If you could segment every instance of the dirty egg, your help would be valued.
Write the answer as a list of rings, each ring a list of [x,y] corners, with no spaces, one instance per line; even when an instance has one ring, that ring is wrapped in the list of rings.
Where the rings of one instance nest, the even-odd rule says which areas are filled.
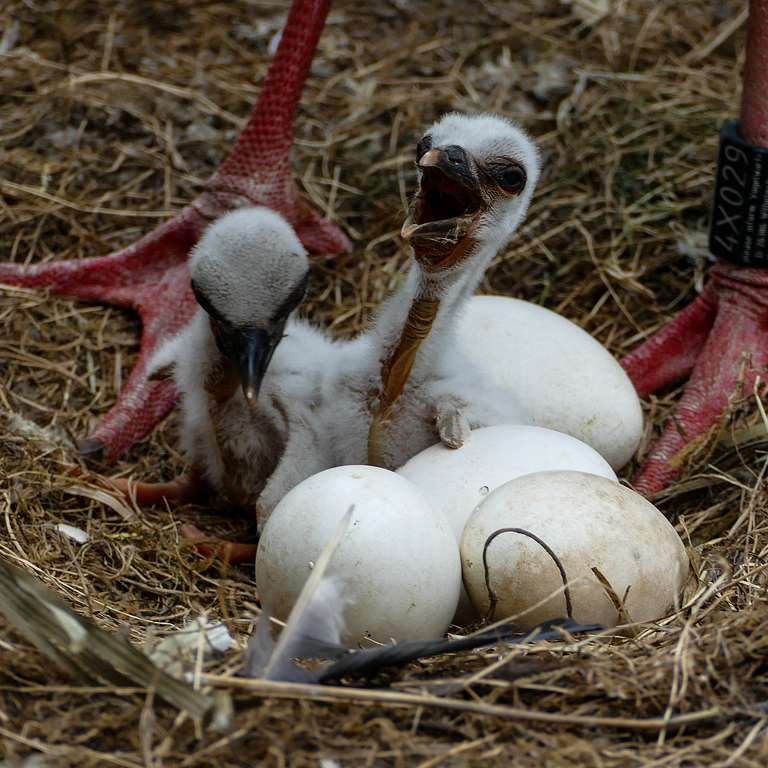
[[[473,510],[492,491],[510,480],[530,473],[548,470],[575,470],[598,474],[616,482],[616,476],[610,466],[594,449],[574,438],[556,431],[528,425],[500,425],[472,430],[469,440],[459,449],[451,449],[441,444],[432,446],[411,459],[397,471],[421,489],[436,509],[445,515],[457,540],[460,541],[466,523]],[[477,619],[477,615],[462,586],[459,607],[453,623],[465,625]]]
[[[524,627],[567,615],[569,598],[574,620],[584,623],[596,623],[605,627],[659,619],[676,607],[689,573],[689,560],[679,535],[657,508],[639,494],[608,479],[585,473],[560,471],[531,474],[506,483],[492,493],[476,508],[466,525],[461,541],[464,582],[473,603],[482,616],[488,613],[491,602],[489,587],[496,600],[493,619],[512,617]],[[567,596],[558,564],[563,568],[568,584]],[[486,545],[487,582],[483,556]]]

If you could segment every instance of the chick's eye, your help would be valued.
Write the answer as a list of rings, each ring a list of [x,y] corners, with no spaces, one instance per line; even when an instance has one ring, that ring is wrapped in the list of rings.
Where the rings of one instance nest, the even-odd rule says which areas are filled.
[[[416,157],[417,161],[428,151],[432,148],[432,138],[430,135],[426,135],[417,143],[416,152]]]
[[[217,347],[222,354],[226,357],[231,357],[234,353],[229,342],[229,335],[227,331],[226,325],[211,317],[210,320],[210,327]]]
[[[526,181],[526,175],[524,170],[520,166],[514,165],[504,167],[497,175],[500,184],[507,192],[518,193],[524,188]]]

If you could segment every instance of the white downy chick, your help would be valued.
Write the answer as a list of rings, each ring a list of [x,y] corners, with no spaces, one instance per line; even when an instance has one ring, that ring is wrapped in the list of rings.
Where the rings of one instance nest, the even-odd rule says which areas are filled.
[[[200,308],[189,325],[159,350],[153,362],[153,370],[171,374],[181,397],[181,445],[194,470],[227,500],[245,508],[256,509],[260,523],[285,492],[302,479],[329,466],[330,457],[323,453],[317,413],[328,394],[326,371],[334,369],[331,360],[338,348],[329,338],[293,315],[305,295],[309,269],[306,253],[294,231],[278,213],[266,208],[245,208],[228,214],[214,222],[201,237],[190,258],[192,286]]]
[[[494,255],[509,241],[525,216],[540,172],[536,144],[518,127],[504,118],[491,115],[467,116],[451,112],[428,129],[416,147],[420,185],[401,233],[413,247],[413,260],[404,284],[385,304],[359,350],[358,367],[343,377],[343,411],[332,418],[338,464],[364,461],[395,469],[415,454],[440,440],[452,447],[460,447],[472,428],[502,423],[527,423],[529,418],[509,393],[492,387],[480,379],[458,349],[455,325],[467,300],[475,290]],[[346,425],[367,416],[369,430],[345,429]]]

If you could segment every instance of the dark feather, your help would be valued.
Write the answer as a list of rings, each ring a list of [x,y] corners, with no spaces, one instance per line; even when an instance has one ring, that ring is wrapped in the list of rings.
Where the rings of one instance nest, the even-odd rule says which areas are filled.
[[[544,640],[562,640],[566,634],[578,634],[600,630],[599,625],[582,625],[570,619],[548,621],[526,633],[518,627],[510,625],[451,640],[407,641],[381,647],[349,651],[337,661],[316,671],[313,682],[324,682],[354,673],[371,672],[390,666],[401,666],[416,660],[433,656],[495,645],[513,645]]]

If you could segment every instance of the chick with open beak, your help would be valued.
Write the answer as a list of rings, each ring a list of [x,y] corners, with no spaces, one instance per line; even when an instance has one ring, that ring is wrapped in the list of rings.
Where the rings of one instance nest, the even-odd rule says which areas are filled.
[[[402,236],[409,241],[416,252],[425,257],[425,262],[429,267],[428,254],[438,265],[456,251],[456,245],[470,233],[478,212],[487,204],[474,161],[462,147],[455,145],[439,148],[424,149],[432,143],[428,135],[419,144],[420,155],[416,163],[420,173],[420,187],[401,231]]]
[[[538,152],[534,143],[519,127],[495,115],[464,115],[451,113],[434,124],[417,144],[416,158],[420,182],[401,233],[413,248],[413,261],[405,289],[391,299],[379,318],[378,332],[382,337],[381,394],[375,406],[368,439],[369,462],[396,467],[439,437],[448,446],[459,447],[472,427],[525,420],[516,403],[483,389],[483,383],[473,380],[471,366],[459,358],[453,325],[463,303],[474,292],[493,257],[511,238],[526,214],[539,173]]]

